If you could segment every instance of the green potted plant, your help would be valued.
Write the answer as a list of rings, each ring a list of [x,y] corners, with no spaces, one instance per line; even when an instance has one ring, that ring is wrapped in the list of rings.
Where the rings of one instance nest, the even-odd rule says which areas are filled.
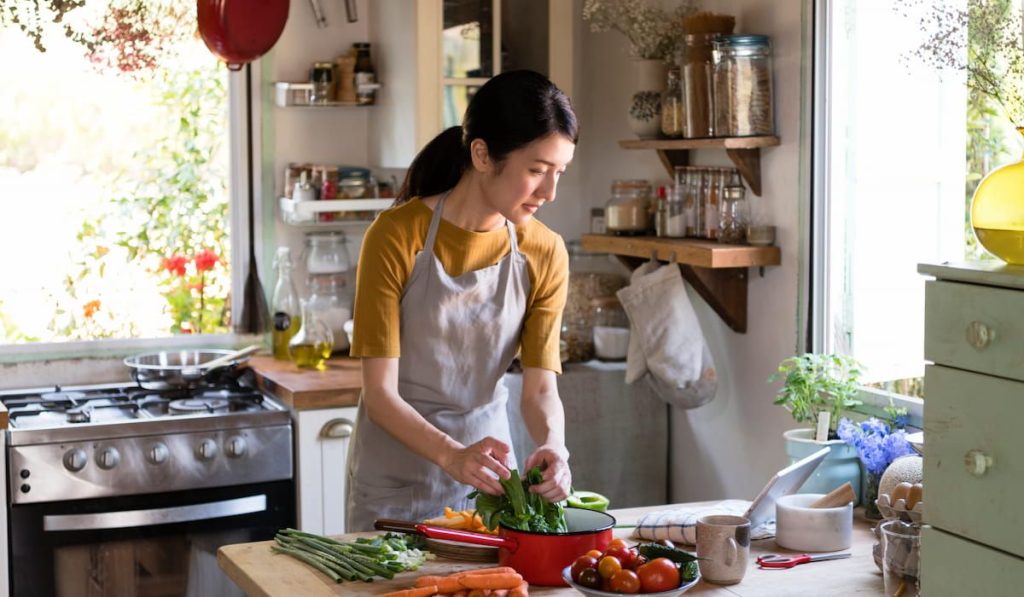
[[[862,403],[857,398],[859,390],[857,383],[861,374],[860,364],[847,355],[806,353],[783,360],[769,381],[784,381],[773,403],[788,409],[795,421],[806,426],[784,432],[786,451],[791,463],[801,459],[825,447],[830,448],[830,454],[800,490],[805,493],[826,493],[848,481],[852,484],[856,495],[860,496],[861,472],[857,450],[837,437],[836,430],[843,412]],[[816,428],[821,413],[829,413],[828,437],[822,441],[816,440]]]

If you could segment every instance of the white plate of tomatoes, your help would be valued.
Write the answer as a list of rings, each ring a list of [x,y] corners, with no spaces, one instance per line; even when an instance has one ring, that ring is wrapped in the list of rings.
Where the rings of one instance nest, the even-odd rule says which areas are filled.
[[[700,579],[699,571],[692,569],[690,578],[684,578],[684,571],[680,565],[667,558],[661,557],[648,561],[622,539],[614,539],[602,553],[594,550],[580,556],[562,571],[562,577],[569,586],[590,597],[604,597],[625,594],[639,594],[651,597],[674,597],[685,592],[697,584]]]

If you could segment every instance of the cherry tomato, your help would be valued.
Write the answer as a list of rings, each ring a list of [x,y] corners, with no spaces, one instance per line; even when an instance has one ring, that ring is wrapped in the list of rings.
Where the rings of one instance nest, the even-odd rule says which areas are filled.
[[[612,576],[609,583],[611,591],[618,593],[633,594],[640,592],[641,584],[636,572],[624,568]]]
[[[599,550],[595,549],[588,551],[585,555],[592,557],[596,560],[600,559],[604,554]]]
[[[649,561],[645,556],[638,554],[635,560],[631,569],[635,570]]]
[[[602,579],[609,579],[616,573],[623,569],[620,560],[612,556],[604,556],[599,560],[597,569]]]
[[[581,572],[586,569],[595,569],[597,566],[597,561],[595,558],[588,555],[584,555],[578,557],[571,566],[571,576],[574,581],[578,582],[579,577]]]
[[[629,546],[625,539],[619,538],[613,538],[606,547],[606,551],[615,548],[628,549]]]
[[[625,563],[632,559],[631,552],[629,548],[618,546],[610,547],[605,550],[604,555],[614,557],[625,566]]]
[[[676,588],[680,585],[680,574],[678,569],[672,561],[666,558],[657,558],[636,569],[641,585],[642,591],[646,593],[666,591]]]
[[[597,570],[589,567],[588,569],[582,570],[577,581],[581,586],[592,589],[600,589],[602,584],[602,580]]]

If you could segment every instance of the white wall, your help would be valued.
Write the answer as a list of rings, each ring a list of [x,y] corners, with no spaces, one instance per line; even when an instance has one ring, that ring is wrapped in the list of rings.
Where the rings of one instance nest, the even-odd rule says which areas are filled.
[[[738,15],[737,31],[771,35],[774,49],[777,127],[783,145],[762,151],[763,196],[759,201],[769,221],[777,226],[778,243],[782,250],[782,266],[767,268],[763,279],[752,268],[748,291],[748,333],[734,334],[696,294],[690,292],[720,375],[719,395],[708,405],[691,411],[674,410],[672,421],[672,497],[674,501],[753,497],[772,473],[786,463],[781,433],[794,425],[785,410],[771,404],[775,387],[765,382],[780,360],[794,353],[798,345],[798,291],[800,280],[800,206],[806,204],[807,184],[799,182],[810,175],[801,166],[802,106],[808,104],[801,86],[804,0],[780,0],[769,3],[753,0],[724,0],[713,3],[712,10]],[[617,140],[632,138],[626,119],[631,86],[630,66],[624,37],[614,32],[595,34],[581,21],[582,73],[574,99],[582,121],[581,142],[576,154],[580,181],[578,188],[563,189],[560,211],[548,221],[569,239],[586,228],[585,214],[591,206],[603,205],[613,178],[645,178],[668,181],[668,176],[654,152],[618,149]],[[731,165],[722,151],[703,150],[691,153],[691,162],[700,165]]]

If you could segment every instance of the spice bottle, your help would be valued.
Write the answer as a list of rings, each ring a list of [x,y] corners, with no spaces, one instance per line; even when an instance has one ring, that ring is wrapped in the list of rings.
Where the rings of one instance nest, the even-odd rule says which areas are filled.
[[[667,229],[666,229],[668,213],[666,186],[659,186],[657,190],[657,199],[655,215],[655,232],[656,236],[661,237],[667,236]]]
[[[723,185],[723,169],[715,168],[706,170],[707,189],[705,197],[706,202],[705,207],[705,232],[702,237],[712,240],[717,240],[719,232],[719,227],[721,196]]]
[[[666,88],[662,95],[661,104],[661,132],[663,136],[670,138],[680,138],[683,133],[683,101],[679,67],[673,66],[668,71]]]
[[[771,53],[769,37],[761,35],[730,35],[718,38],[714,43],[713,57],[715,98],[715,121],[716,133],[720,136],[753,136],[774,134],[774,118]]]
[[[272,304],[273,321],[272,338],[273,356],[278,359],[287,360],[291,357],[288,350],[289,342],[299,329],[301,324],[301,314],[297,291],[292,276],[292,265],[289,247],[279,247],[274,265],[278,273],[273,295]]]
[[[310,102],[322,104],[333,101],[336,91],[336,87],[334,71],[334,64],[330,62],[315,62],[310,72],[310,81],[313,87]]]

